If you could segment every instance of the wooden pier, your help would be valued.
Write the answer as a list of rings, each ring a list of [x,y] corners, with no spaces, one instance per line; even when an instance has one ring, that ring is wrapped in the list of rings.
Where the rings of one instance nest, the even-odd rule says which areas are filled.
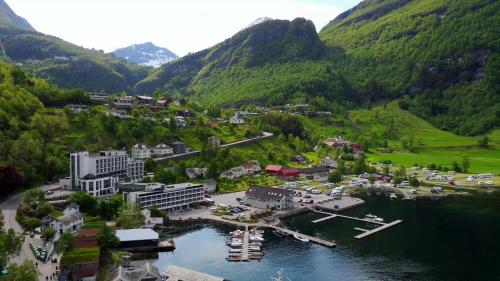
[[[355,238],[357,239],[361,239],[370,235],[376,233],[385,229],[393,226],[402,222],[402,220],[398,220],[388,223],[385,224],[377,228],[370,230],[365,230],[357,229],[363,231],[365,231],[364,232],[354,237]]]
[[[355,236],[356,239],[361,239],[378,232],[398,224],[402,222],[402,220],[398,220],[388,223],[380,222],[368,219],[354,217],[337,214],[333,214],[322,211],[316,210],[312,208],[308,208],[312,211],[320,214],[324,214],[328,216],[315,220],[313,220],[312,223],[317,223],[332,219],[336,217],[340,217],[369,223],[379,225],[378,227],[370,230],[365,229],[357,227],[353,228],[364,233]]]
[[[336,243],[331,241],[324,240],[320,238],[315,237],[299,233],[300,232],[293,231],[288,229],[275,226],[267,226],[269,227],[278,230],[282,231],[291,235],[298,235],[307,239],[314,243],[331,248],[335,248],[336,247]]]
[[[248,228],[247,226],[244,232],[243,242],[242,249],[241,261],[249,261],[249,233]]]

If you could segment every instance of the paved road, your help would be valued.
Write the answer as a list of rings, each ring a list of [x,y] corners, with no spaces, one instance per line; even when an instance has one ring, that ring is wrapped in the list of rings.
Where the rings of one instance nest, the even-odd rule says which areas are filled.
[[[34,255],[29,246],[30,242],[40,237],[31,238],[26,234],[26,238],[22,246],[19,256],[11,258],[8,262],[21,264],[22,263],[27,260],[35,262],[38,262],[38,269],[41,274],[39,278],[40,281],[46,280],[46,276],[50,276],[55,272],[60,260],[60,256],[53,256],[58,258],[58,264],[49,262],[47,263],[43,263],[37,260]],[[18,193],[8,198],[0,204],[0,208],[2,212],[4,219],[4,225],[5,229],[13,228],[16,232],[20,233],[24,232],[22,228],[16,220],[17,209],[22,199],[23,195],[22,193]],[[58,184],[48,185],[40,187],[41,190],[45,191],[57,188]]]

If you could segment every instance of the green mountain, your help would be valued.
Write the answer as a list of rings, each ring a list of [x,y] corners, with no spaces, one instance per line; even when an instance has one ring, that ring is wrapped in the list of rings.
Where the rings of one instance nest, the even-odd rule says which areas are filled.
[[[454,1],[420,0],[367,0],[333,20],[320,33],[320,38],[328,46],[344,50],[346,58],[336,64],[349,83],[359,92],[364,92],[368,99],[392,98],[405,97],[400,103],[402,107],[428,120],[441,129],[452,130],[459,134],[472,135],[478,134],[499,126],[500,56],[500,38],[498,34],[498,26],[500,22],[500,2],[487,0]]]
[[[31,26],[27,20],[15,14],[13,10],[12,10],[4,0],[0,0],[0,25],[7,25],[9,26],[23,28],[28,30],[35,31],[35,29]]]
[[[151,94],[156,88],[171,93],[178,93],[186,95],[194,95],[202,101],[217,104],[229,104],[249,102],[272,103],[282,103],[295,98],[299,99],[312,96],[344,99],[349,92],[340,75],[335,74],[331,68],[331,63],[324,58],[330,57],[330,51],[321,41],[312,22],[304,19],[299,18],[292,21],[282,20],[268,20],[249,26],[232,37],[208,49],[184,57],[164,66],[136,85],[135,92]]]
[[[23,19],[19,17],[10,9],[6,3],[0,0],[0,36],[3,48],[2,54],[5,59],[17,63],[37,76],[44,78],[62,87],[69,88],[80,88],[97,91],[102,90],[109,92],[130,91],[133,85],[147,76],[149,72],[149,68],[128,63],[124,60],[97,50],[91,50],[80,47],[55,37],[37,32]]]
[[[500,39],[497,26],[500,21],[500,2],[489,0],[453,1],[423,0],[367,0],[335,18],[318,35],[310,21],[299,19],[292,21],[268,20],[243,30],[231,38],[211,48],[187,56],[164,66],[136,85],[135,92],[150,94],[157,89],[169,93],[191,96],[203,102],[226,105],[261,102],[268,103],[308,102],[319,107],[331,108],[333,103],[350,106],[400,98],[400,106],[426,119],[442,129],[466,135],[477,135],[499,126],[500,107],[499,102],[500,59],[499,55]]]

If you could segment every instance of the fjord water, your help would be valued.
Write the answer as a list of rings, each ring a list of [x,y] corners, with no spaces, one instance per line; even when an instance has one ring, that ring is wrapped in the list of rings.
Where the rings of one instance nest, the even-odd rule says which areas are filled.
[[[481,194],[468,197],[434,200],[400,201],[374,196],[363,198],[367,201],[365,205],[343,212],[343,214],[361,217],[370,212],[387,220],[403,219],[403,223],[360,240],[352,238],[360,232],[353,227],[368,228],[365,224],[341,218],[337,218],[313,225],[311,221],[323,216],[309,213],[287,219],[285,224],[306,234],[314,235],[327,239],[336,240],[338,247],[334,250],[313,244],[300,242],[291,237],[279,238],[270,233],[266,233],[265,256],[261,262],[231,263],[225,261],[228,249],[224,242],[228,234],[233,228],[225,226],[207,225],[183,234],[175,239],[177,250],[172,253],[161,253],[155,265],[162,269],[171,264],[182,266],[233,280],[251,281],[258,280],[267,280],[283,267],[286,276],[295,281],[324,280],[500,280],[500,193],[491,194]]]

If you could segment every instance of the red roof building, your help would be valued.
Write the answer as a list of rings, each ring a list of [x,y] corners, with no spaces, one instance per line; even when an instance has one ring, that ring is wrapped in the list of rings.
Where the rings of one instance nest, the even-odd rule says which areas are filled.
[[[276,174],[280,177],[287,178],[295,178],[299,177],[300,172],[298,169],[294,168],[283,168]]]
[[[266,174],[278,174],[283,168],[282,166],[276,165],[268,165],[265,169]]]

